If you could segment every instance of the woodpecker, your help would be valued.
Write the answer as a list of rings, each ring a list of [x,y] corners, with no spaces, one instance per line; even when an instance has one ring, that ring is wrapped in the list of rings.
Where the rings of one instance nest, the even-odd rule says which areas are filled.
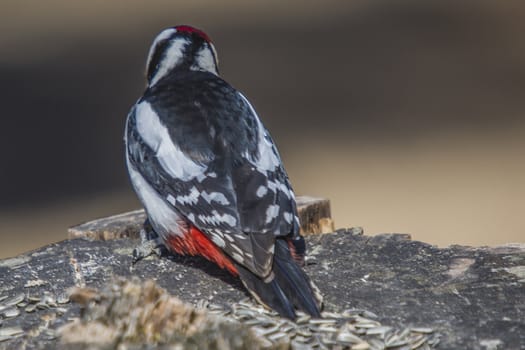
[[[125,133],[126,161],[131,183],[147,214],[149,224],[165,247],[172,253],[202,256],[238,277],[256,300],[287,318],[295,319],[297,309],[319,318],[322,300],[318,291],[303,270],[305,249],[304,239],[299,233],[299,223],[294,193],[274,142],[247,98],[219,76],[217,54],[210,37],[201,30],[185,25],[164,29],[154,40],[147,57],[146,70],[147,88],[128,114]]]

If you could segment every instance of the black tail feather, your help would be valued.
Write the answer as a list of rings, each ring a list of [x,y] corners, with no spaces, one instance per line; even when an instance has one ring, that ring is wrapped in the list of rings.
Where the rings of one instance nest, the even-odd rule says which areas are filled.
[[[240,277],[246,287],[257,300],[276,311],[282,316],[291,319],[296,319],[295,309],[301,310],[309,314],[314,317],[320,317],[320,307],[317,303],[308,277],[299,265],[293,259],[287,243],[285,239],[277,239],[275,243],[275,247],[273,267],[273,271],[270,277],[266,278],[267,282],[257,276],[247,269],[237,264]]]
[[[296,308],[302,310],[314,317],[320,317],[320,311],[318,306],[308,277],[303,270],[293,259],[290,253],[287,242],[283,239],[277,239],[275,245],[274,261],[273,268],[277,282],[283,290],[287,291],[286,295],[293,303]]]
[[[241,280],[250,293],[254,296],[257,301],[265,305],[279,313],[282,316],[291,319],[295,319],[296,315],[292,304],[288,299],[283,291],[275,279],[267,283],[250,271],[241,266],[236,264]]]

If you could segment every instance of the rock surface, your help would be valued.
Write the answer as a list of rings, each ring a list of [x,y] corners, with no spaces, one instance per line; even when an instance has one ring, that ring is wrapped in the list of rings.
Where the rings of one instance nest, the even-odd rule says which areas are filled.
[[[350,308],[372,311],[381,323],[400,328],[412,326],[433,328],[442,335],[439,349],[525,349],[525,245],[519,244],[490,248],[476,248],[455,246],[442,249],[409,239],[407,235],[386,234],[372,237],[356,234],[360,230],[340,230],[333,234],[308,236],[309,254],[306,270],[324,294],[326,311],[340,311]],[[169,292],[183,300],[194,304],[205,299],[216,304],[228,305],[248,296],[239,281],[205,260],[197,257],[149,257],[133,266],[131,253],[138,241],[127,238],[107,241],[78,239],[63,241],[17,257],[0,261],[0,313],[3,318],[0,327],[0,349],[55,348],[57,340],[53,330],[79,315],[79,306],[66,302],[63,295],[71,286],[84,286],[100,288],[115,276],[135,277],[154,280]]]

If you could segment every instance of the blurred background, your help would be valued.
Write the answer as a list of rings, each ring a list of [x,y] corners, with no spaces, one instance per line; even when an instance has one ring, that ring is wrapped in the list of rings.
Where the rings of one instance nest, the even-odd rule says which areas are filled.
[[[144,62],[151,42],[160,29],[177,24],[191,24],[205,30],[212,38],[219,53],[221,76],[248,96],[275,139],[297,193],[331,198],[336,227],[362,226],[367,234],[388,232],[411,233],[413,238],[442,246],[451,244],[490,245],[525,241],[523,220],[525,204],[525,4],[520,1],[367,1],[303,0],[246,2],[241,0],[153,1],[127,1],[3,0],[0,16],[0,99],[1,104],[0,229],[0,259],[66,238],[67,226],[140,207],[132,191],[125,172],[122,137],[126,113],[144,89]]]

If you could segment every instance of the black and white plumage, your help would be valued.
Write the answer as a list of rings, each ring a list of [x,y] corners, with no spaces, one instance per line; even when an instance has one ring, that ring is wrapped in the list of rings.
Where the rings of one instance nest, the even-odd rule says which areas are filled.
[[[182,254],[201,255],[239,276],[250,292],[261,302],[273,308],[285,317],[295,318],[295,307],[303,310],[314,316],[319,316],[321,298],[299,265],[304,259],[304,240],[299,234],[299,225],[294,194],[274,143],[247,99],[218,75],[216,52],[208,36],[200,30],[187,26],[179,26],[163,30],[156,38],[149,52],[147,63],[147,89],[129,113],[125,130],[126,159],[131,182],[147,213],[149,222],[169,250]]]

